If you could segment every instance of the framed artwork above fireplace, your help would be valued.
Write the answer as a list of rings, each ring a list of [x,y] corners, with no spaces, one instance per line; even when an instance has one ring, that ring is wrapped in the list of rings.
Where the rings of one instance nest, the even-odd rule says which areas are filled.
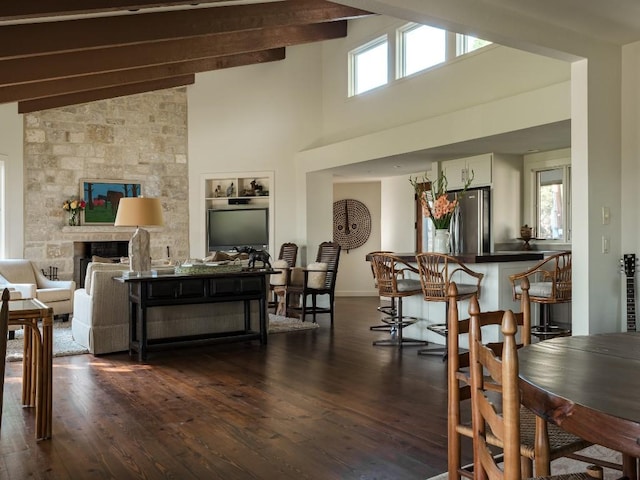
[[[137,197],[142,195],[142,184],[138,182],[127,180],[82,179],[80,183],[81,196],[87,204],[83,213],[83,225],[113,225],[115,221],[118,205],[121,198],[128,197]]]

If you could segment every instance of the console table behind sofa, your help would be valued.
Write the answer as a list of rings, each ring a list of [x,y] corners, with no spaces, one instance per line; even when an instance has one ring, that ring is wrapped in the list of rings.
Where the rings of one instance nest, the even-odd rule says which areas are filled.
[[[178,274],[155,276],[125,277],[115,277],[116,281],[128,284],[129,288],[130,353],[137,352],[140,361],[146,360],[148,350],[157,345],[201,341],[238,341],[259,339],[262,345],[267,343],[267,328],[266,319],[267,277],[272,271],[244,271],[229,273],[188,275]],[[242,304],[244,322],[240,329],[220,331],[213,333],[194,335],[182,335],[159,338],[148,338],[148,309],[155,309],[159,307],[174,307],[180,305],[207,304],[213,303]],[[258,302],[258,330],[252,329],[251,314],[251,304]],[[214,312],[206,322],[214,324],[218,321]]]
[[[129,265],[91,262],[87,268],[84,288],[77,289],[74,293],[74,309],[72,325],[73,336],[75,341],[86,347],[91,353],[96,355],[130,350],[129,297],[129,284],[113,280],[127,270]],[[170,306],[148,309],[147,330],[148,338],[167,338],[181,336],[189,336],[241,330],[244,328],[244,306],[243,302],[207,303],[186,305],[169,302]],[[252,329],[258,330],[259,301],[251,301]],[[212,323],[211,318],[217,319]]]

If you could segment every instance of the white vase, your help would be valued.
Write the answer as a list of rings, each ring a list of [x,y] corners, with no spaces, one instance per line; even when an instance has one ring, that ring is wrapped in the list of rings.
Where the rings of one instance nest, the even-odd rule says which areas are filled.
[[[435,234],[434,247],[433,251],[437,253],[441,253],[448,254],[450,251],[450,234],[448,229],[436,229]]]

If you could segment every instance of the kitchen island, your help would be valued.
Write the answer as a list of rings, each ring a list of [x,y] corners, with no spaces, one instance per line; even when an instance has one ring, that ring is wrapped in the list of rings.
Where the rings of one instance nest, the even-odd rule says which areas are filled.
[[[516,312],[520,311],[519,301],[513,301],[512,287],[509,276],[526,270],[544,258],[548,254],[557,252],[531,251],[504,251],[479,254],[456,254],[450,255],[464,262],[471,270],[484,274],[481,284],[479,302],[482,311],[511,309]],[[444,344],[443,336],[428,330],[429,325],[445,323],[445,302],[428,302],[423,300],[422,296],[415,295],[403,298],[403,314],[420,319],[416,323],[405,328],[403,334],[408,337],[424,340],[435,343]],[[460,318],[468,318],[469,300],[458,302]],[[401,259],[415,266],[415,253],[394,253]],[[538,308],[537,304],[532,304],[532,323],[536,323]],[[497,329],[496,332],[484,334],[489,342],[497,340]],[[469,278],[456,274],[453,281],[469,282]]]

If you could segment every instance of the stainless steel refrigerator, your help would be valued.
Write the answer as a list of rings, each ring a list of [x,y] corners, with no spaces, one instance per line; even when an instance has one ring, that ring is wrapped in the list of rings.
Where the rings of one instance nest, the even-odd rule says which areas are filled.
[[[451,253],[485,253],[490,251],[491,224],[490,219],[490,188],[484,188],[468,189],[459,201],[459,206],[453,216],[450,228],[451,238]],[[449,194],[452,199],[456,191],[450,191]]]

